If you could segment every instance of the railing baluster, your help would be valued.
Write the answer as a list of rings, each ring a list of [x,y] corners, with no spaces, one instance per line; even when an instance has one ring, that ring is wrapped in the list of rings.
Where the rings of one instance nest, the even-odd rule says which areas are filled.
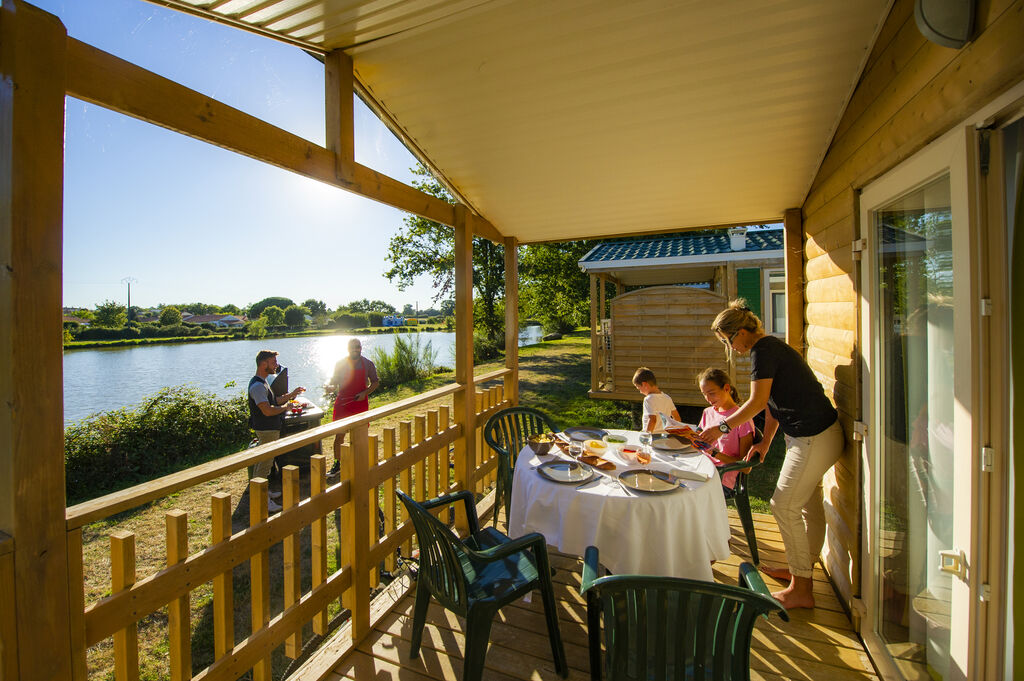
[[[300,536],[297,532],[284,538],[283,543],[283,551],[284,607],[286,611],[298,602],[301,595],[301,571]],[[295,507],[299,502],[299,467],[292,465],[285,465],[282,470],[282,506],[283,510]],[[285,639],[285,655],[291,659],[295,659],[300,655],[302,648],[301,627]]]
[[[355,546],[353,539],[355,533],[354,518],[354,507],[357,496],[356,490],[353,484],[349,501],[340,508],[340,522],[338,528],[339,554],[339,569],[347,565],[355,568]],[[354,465],[351,444],[342,444],[339,451],[340,471],[340,479],[353,482],[353,475]],[[351,587],[343,592],[341,601],[344,608],[354,613],[353,596],[356,584],[354,579]]]
[[[396,508],[395,479],[393,476],[383,484],[384,499],[383,503],[385,531],[385,535],[391,535],[395,529],[395,514]],[[396,455],[396,428],[388,428],[383,430],[383,461],[388,461]],[[389,572],[395,571],[395,555],[392,551],[385,559],[385,569]]]
[[[424,500],[432,497],[427,484],[428,477],[425,458],[415,464],[415,484],[418,497],[412,497]],[[414,417],[413,444],[417,444],[425,439],[426,428],[426,416],[421,414]]]
[[[407,421],[403,421],[399,423],[399,450],[402,452],[406,451],[411,445],[411,422]],[[401,470],[399,477],[400,486],[403,491],[415,499],[416,497],[412,485],[412,471],[411,467],[406,467]],[[408,539],[402,546],[402,555],[407,558],[411,557],[412,545],[412,539]],[[404,523],[408,518],[408,513],[402,504],[398,509],[400,521]]]
[[[110,534],[111,548],[111,592],[116,593],[128,589],[135,583],[136,562],[135,557],[135,533],[124,531],[118,531]],[[137,681],[139,677],[138,643],[137,622],[133,622],[123,629],[114,634],[115,673],[115,681]]]
[[[169,640],[171,681],[186,681],[192,677],[191,633],[190,624],[190,594],[186,593],[168,604],[168,636]],[[168,567],[175,565],[188,559],[188,538],[187,513],[179,510],[171,510],[165,514],[166,532],[166,559]]]
[[[489,475],[482,474],[480,468],[485,461],[489,459],[490,452],[485,451],[489,449],[483,437],[483,428],[468,423],[467,427],[469,431],[466,436],[475,438],[476,444],[476,468],[475,475],[480,476],[485,491],[491,482]],[[473,397],[474,401],[474,412],[477,417],[484,411],[484,393],[480,390],[476,390]]]
[[[447,491],[447,485],[443,485],[440,451],[436,450],[429,455],[431,483],[434,491],[433,497],[443,494]],[[435,408],[427,411],[427,415],[426,436],[429,438],[435,436],[438,431],[438,412]]]
[[[229,568],[213,579],[213,606],[215,659],[220,659],[234,648],[234,615],[233,570]],[[211,494],[211,540],[213,544],[228,541],[232,535],[232,520],[231,495],[223,492]]]
[[[442,489],[446,491],[451,487],[453,479],[452,460],[451,452],[452,448],[450,444],[444,446],[441,454],[442,470]],[[442,433],[447,429],[450,423],[450,409],[448,405],[440,405],[438,409],[438,425],[437,432]]]
[[[70,600],[69,605],[71,621],[71,668],[73,681],[86,681],[88,676],[84,624],[84,574],[82,532],[81,528],[75,528],[67,533],[68,577],[68,583]],[[4,670],[0,664],[0,676]]]
[[[311,523],[311,583],[313,589],[325,582],[327,574],[327,525],[326,518],[318,518]],[[322,454],[310,456],[310,495],[312,499],[325,492],[326,486],[326,457]],[[327,634],[328,622],[328,613],[326,609],[318,612],[313,619],[313,629],[314,633],[321,636]]]
[[[255,553],[250,559],[250,594],[252,619],[250,632],[254,633],[266,627],[270,619],[269,551]],[[268,517],[268,481],[263,478],[252,478],[249,483],[250,527],[255,526],[266,521]],[[269,654],[257,662],[253,669],[253,681],[272,681],[271,658]]]
[[[375,486],[368,489],[368,519],[369,542],[366,547],[366,551],[378,541],[379,503],[379,489]],[[368,435],[368,470],[372,470],[378,463],[378,435]],[[369,568],[369,582],[372,589],[379,584],[378,566],[372,564]]]

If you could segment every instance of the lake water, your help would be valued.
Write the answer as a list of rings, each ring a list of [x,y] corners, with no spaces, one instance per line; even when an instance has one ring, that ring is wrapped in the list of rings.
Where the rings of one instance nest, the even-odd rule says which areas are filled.
[[[66,351],[63,358],[64,384],[64,418],[66,424],[96,413],[134,405],[163,387],[191,383],[203,390],[227,397],[241,393],[254,373],[256,352],[264,348],[279,351],[278,362],[288,368],[290,389],[301,385],[307,388],[306,397],[322,406],[323,385],[328,381],[337,361],[347,353],[347,342],[354,337],[361,339],[364,356],[372,358],[375,347],[391,351],[397,335],[340,335],[102,348],[96,348]],[[430,341],[441,365],[454,366],[455,333],[450,332],[423,332],[416,334],[402,334],[405,339],[419,338],[422,345]],[[538,342],[542,334],[540,326],[529,326],[520,335],[520,346]]]

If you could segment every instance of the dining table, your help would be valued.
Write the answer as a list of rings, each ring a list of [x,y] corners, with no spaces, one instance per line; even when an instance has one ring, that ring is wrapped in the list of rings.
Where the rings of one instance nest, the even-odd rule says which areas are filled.
[[[544,535],[548,544],[565,554],[582,556],[590,544],[598,547],[603,565],[612,573],[669,576],[713,581],[712,561],[728,559],[730,530],[724,492],[713,460],[690,446],[673,450],[654,448],[649,464],[642,465],[632,456],[609,448],[600,456],[616,466],[611,472],[594,469],[595,477],[580,484],[552,481],[540,469],[544,463],[561,460],[573,461],[566,447],[553,446],[548,454],[538,456],[528,444],[518,455],[514,468],[508,529],[511,538],[535,531]],[[644,469],[668,474],[667,478],[676,484],[668,491],[644,493],[621,483],[621,474]],[[627,448],[639,448],[639,432],[613,429],[606,433],[625,436]]]

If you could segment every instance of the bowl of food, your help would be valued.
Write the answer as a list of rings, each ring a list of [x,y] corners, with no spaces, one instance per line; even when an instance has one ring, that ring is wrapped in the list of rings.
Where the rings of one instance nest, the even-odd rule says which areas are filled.
[[[555,439],[553,435],[549,433],[542,433],[528,437],[528,443],[531,449],[538,455],[544,455],[549,453],[555,441]]]
[[[611,452],[620,453],[627,442],[627,438],[624,436],[616,434],[607,434],[603,439]]]
[[[595,439],[589,439],[584,442],[585,449],[589,452],[600,457],[607,453],[610,447],[604,441]]]

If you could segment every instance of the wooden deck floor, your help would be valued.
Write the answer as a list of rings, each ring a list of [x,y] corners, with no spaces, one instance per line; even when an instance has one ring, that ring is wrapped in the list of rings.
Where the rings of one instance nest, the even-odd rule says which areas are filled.
[[[792,612],[789,624],[776,617],[758,623],[754,636],[751,665],[753,678],[769,680],[788,679],[840,681],[865,681],[878,678],[870,660],[820,568],[815,573],[816,609]],[[337,662],[326,678],[332,680],[400,679],[404,681],[450,680],[462,677],[463,621],[432,603],[419,660],[409,660],[409,642],[414,598],[411,593],[401,598],[377,623],[369,637]],[[540,599],[535,593],[531,603],[518,602],[502,609],[491,630],[491,644],[487,653],[485,678],[500,681],[534,681],[559,679],[553,668]],[[570,669],[569,679],[589,680],[585,604],[578,592],[581,574],[580,558],[554,553],[550,556],[557,571],[554,584],[559,606],[560,626]],[[718,582],[736,584],[738,563],[749,557],[736,514],[731,511],[733,557],[715,565],[715,577]],[[782,542],[771,515],[754,516],[763,563],[781,563]]]

